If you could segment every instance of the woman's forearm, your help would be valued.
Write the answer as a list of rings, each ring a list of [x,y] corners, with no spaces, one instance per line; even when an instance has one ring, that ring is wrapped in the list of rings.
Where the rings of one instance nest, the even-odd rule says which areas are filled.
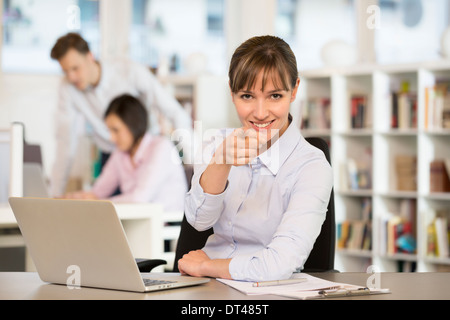
[[[205,193],[216,195],[221,193],[225,190],[228,179],[228,176],[231,169],[231,165],[225,164],[218,164],[212,161],[208,166],[201,176],[199,181],[200,185]]]

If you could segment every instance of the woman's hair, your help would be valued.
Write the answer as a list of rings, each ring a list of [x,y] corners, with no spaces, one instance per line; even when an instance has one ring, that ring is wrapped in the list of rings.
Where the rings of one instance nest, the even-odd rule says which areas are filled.
[[[65,55],[69,49],[74,49],[82,54],[86,54],[90,52],[89,45],[79,34],[75,33],[68,33],[57,40],[51,51],[50,55],[52,59],[57,60],[61,59]]]
[[[119,96],[112,100],[104,114],[105,119],[111,114],[117,115],[124,123],[128,128],[132,134],[134,139],[134,144],[138,142],[145,134],[147,132],[149,119],[148,114],[146,109],[140,101],[134,97],[128,94],[124,94]]]
[[[283,40],[274,36],[258,36],[249,39],[240,45],[235,51],[231,59],[229,71],[229,84],[232,92],[235,93],[243,89],[251,89],[254,85],[257,76],[263,70],[263,91],[269,75],[273,83],[278,89],[289,90],[295,87],[298,76],[296,58],[288,44]]]

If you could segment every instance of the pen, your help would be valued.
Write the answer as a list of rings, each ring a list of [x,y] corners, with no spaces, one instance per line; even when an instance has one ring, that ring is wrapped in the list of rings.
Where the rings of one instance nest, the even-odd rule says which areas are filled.
[[[329,291],[323,290],[318,292],[318,294],[323,296],[326,297],[341,297],[359,295],[363,295],[370,294],[370,290],[367,288],[359,288],[355,290],[350,290],[343,288],[338,288],[337,290]]]
[[[299,283],[307,281],[307,279],[305,278],[297,278],[293,279],[277,280],[271,281],[267,281],[257,282],[253,283],[253,287],[265,287],[270,286],[285,285]]]

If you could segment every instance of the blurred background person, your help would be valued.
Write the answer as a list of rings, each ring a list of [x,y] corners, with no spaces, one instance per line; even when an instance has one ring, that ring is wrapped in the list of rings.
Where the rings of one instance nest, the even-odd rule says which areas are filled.
[[[88,44],[78,33],[68,33],[58,39],[51,51],[51,57],[58,61],[65,75],[60,85],[58,105],[56,115],[56,133],[57,141],[56,152],[57,156],[53,169],[51,183],[53,196],[59,196],[64,193],[79,138],[80,124],[86,121],[91,127],[95,143],[102,152],[102,165],[106,162],[108,156],[113,150],[113,146],[109,140],[108,130],[101,118],[110,101],[119,95],[127,93],[137,97],[148,110],[157,110],[173,123],[176,129],[191,130],[192,121],[189,115],[176,100],[176,99],[167,93],[147,67],[126,59],[116,59],[108,61],[97,61],[91,52]],[[183,139],[183,153],[186,157],[189,150],[189,139]],[[157,119],[152,119],[152,133],[158,133],[158,124]]]
[[[167,137],[151,135],[148,131],[148,115],[146,109],[139,100],[130,95],[121,95],[112,101],[105,113],[104,119],[110,133],[111,140],[116,147],[90,191],[79,191],[66,194],[64,198],[85,199],[108,199],[115,202],[141,202],[161,203],[166,211],[181,211],[184,207],[184,198],[187,191],[186,176],[175,146]],[[114,194],[119,186],[121,194]]]

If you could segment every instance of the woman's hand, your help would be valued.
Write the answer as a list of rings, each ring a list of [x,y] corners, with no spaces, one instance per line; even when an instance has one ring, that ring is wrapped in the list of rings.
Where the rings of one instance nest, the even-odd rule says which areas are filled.
[[[269,147],[268,142],[277,134],[278,130],[263,130],[257,131],[251,128],[238,128],[233,131],[233,133],[226,137],[216,150],[210,163],[200,178],[200,184],[204,191],[209,194],[221,194],[225,189],[229,173],[232,166],[240,166],[248,164],[256,157],[263,152]]]
[[[178,260],[178,266],[180,273],[187,275],[195,276],[200,277],[205,277],[224,278],[231,279],[231,277],[228,270],[230,259],[221,259],[213,260],[209,258],[203,250],[194,250],[196,251],[191,251],[187,254],[183,255],[182,259]]]
[[[257,156],[264,151],[268,140],[268,136],[266,131],[257,132],[255,129],[239,128],[233,131],[233,133],[228,136],[217,149],[212,160],[217,164],[224,164],[236,166],[240,166],[248,164]]]

